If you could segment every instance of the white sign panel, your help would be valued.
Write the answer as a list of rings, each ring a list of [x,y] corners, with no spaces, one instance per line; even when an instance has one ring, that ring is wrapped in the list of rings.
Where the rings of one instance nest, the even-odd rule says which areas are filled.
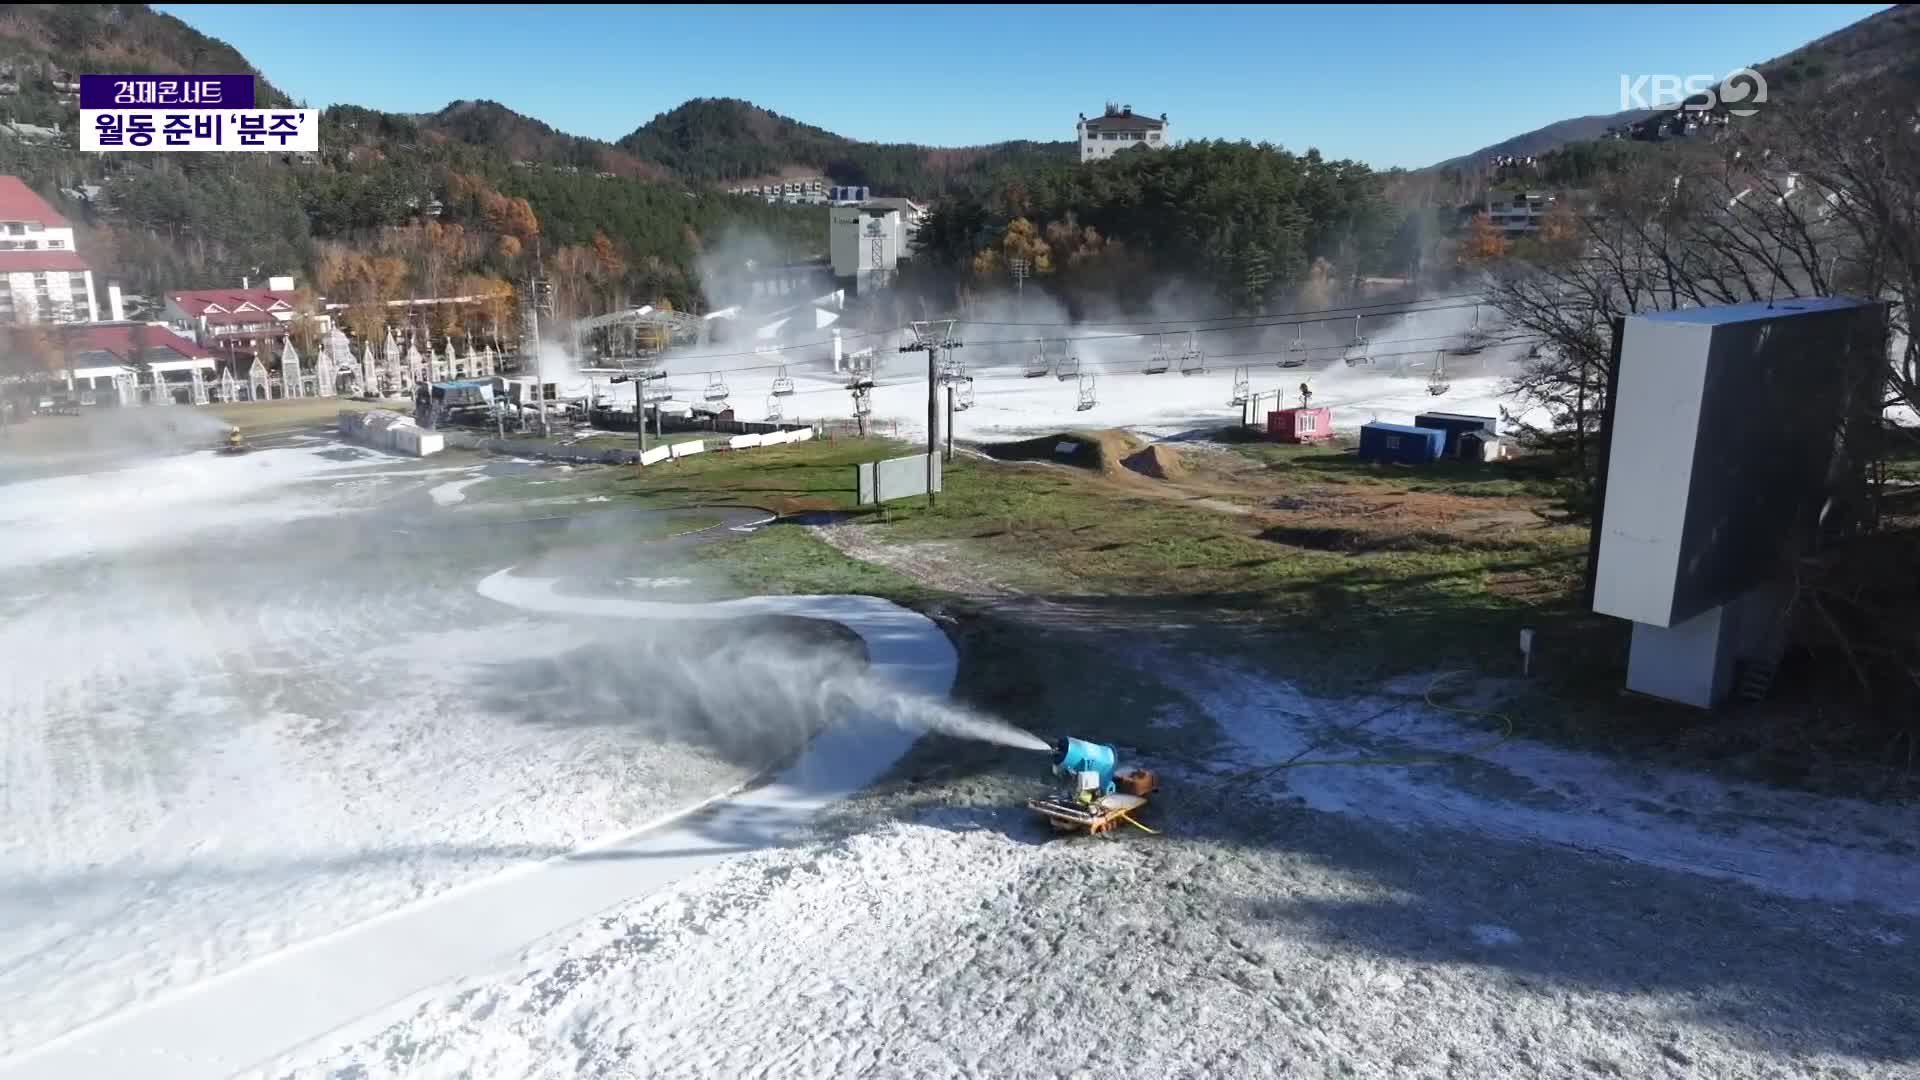
[[[928,455],[922,454],[857,465],[856,485],[858,505],[871,505],[891,500],[928,494]],[[943,472],[938,454],[932,456],[932,489],[936,492],[943,490]]]
[[[264,109],[230,110],[134,108],[136,109],[80,109],[80,150],[88,152],[153,152],[176,151],[225,152],[318,152],[319,109]]]

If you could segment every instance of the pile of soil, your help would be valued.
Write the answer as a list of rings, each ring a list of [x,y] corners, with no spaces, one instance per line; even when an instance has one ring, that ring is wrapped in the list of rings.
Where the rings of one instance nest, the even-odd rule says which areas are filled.
[[[1119,472],[1123,461],[1146,445],[1139,439],[1123,430],[1108,429],[1099,431],[1062,433],[1014,442],[989,444],[981,447],[982,451],[994,459],[1012,461],[1049,461],[1106,473]]]
[[[1153,444],[1124,458],[1125,467],[1137,473],[1160,480],[1181,480],[1189,475],[1190,469],[1176,448],[1163,444]]]

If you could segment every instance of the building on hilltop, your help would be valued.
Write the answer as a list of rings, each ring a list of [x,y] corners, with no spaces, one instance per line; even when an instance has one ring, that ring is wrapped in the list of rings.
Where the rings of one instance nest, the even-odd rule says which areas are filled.
[[[1081,163],[1111,158],[1114,154],[1143,144],[1155,150],[1169,145],[1169,123],[1164,112],[1157,118],[1135,113],[1131,105],[1120,105],[1108,102],[1101,117],[1089,119],[1083,112],[1076,127]]]
[[[76,249],[73,226],[16,176],[0,176],[0,274],[4,274],[6,288],[0,288],[0,324],[93,322],[99,320],[91,269]]]

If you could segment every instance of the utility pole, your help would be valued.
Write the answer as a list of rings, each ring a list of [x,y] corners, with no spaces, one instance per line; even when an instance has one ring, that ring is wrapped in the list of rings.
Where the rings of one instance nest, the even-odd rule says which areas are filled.
[[[554,315],[551,283],[544,278],[543,267],[536,254],[536,266],[534,274],[529,280],[531,333],[536,373],[536,394],[542,438],[550,437],[550,432],[544,375],[544,363],[540,348],[539,317],[543,309],[550,318]]]
[[[938,379],[938,357],[941,349],[962,348],[962,343],[950,339],[955,321],[950,319],[937,322],[916,321],[911,325],[916,339],[911,345],[902,345],[898,351],[906,352],[926,351],[928,361],[926,480],[929,509],[935,506],[935,480],[939,442]]]

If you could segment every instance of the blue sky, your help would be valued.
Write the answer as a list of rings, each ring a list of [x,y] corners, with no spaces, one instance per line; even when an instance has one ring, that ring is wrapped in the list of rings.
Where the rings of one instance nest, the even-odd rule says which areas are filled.
[[[490,98],[570,133],[613,140],[690,97],[736,96],[845,135],[868,140],[966,145],[1012,138],[1070,139],[1077,114],[1113,99],[1171,117],[1174,138],[1247,138],[1385,166],[1423,166],[1567,117],[1619,110],[1622,74],[1723,75],[1848,25],[1886,5],[1697,5],[1454,7],[835,7],[831,6],[590,8],[578,6],[394,7],[163,4],[158,7],[237,47],[280,88],[316,107],[341,102],[400,112],[433,111],[459,98]]]

